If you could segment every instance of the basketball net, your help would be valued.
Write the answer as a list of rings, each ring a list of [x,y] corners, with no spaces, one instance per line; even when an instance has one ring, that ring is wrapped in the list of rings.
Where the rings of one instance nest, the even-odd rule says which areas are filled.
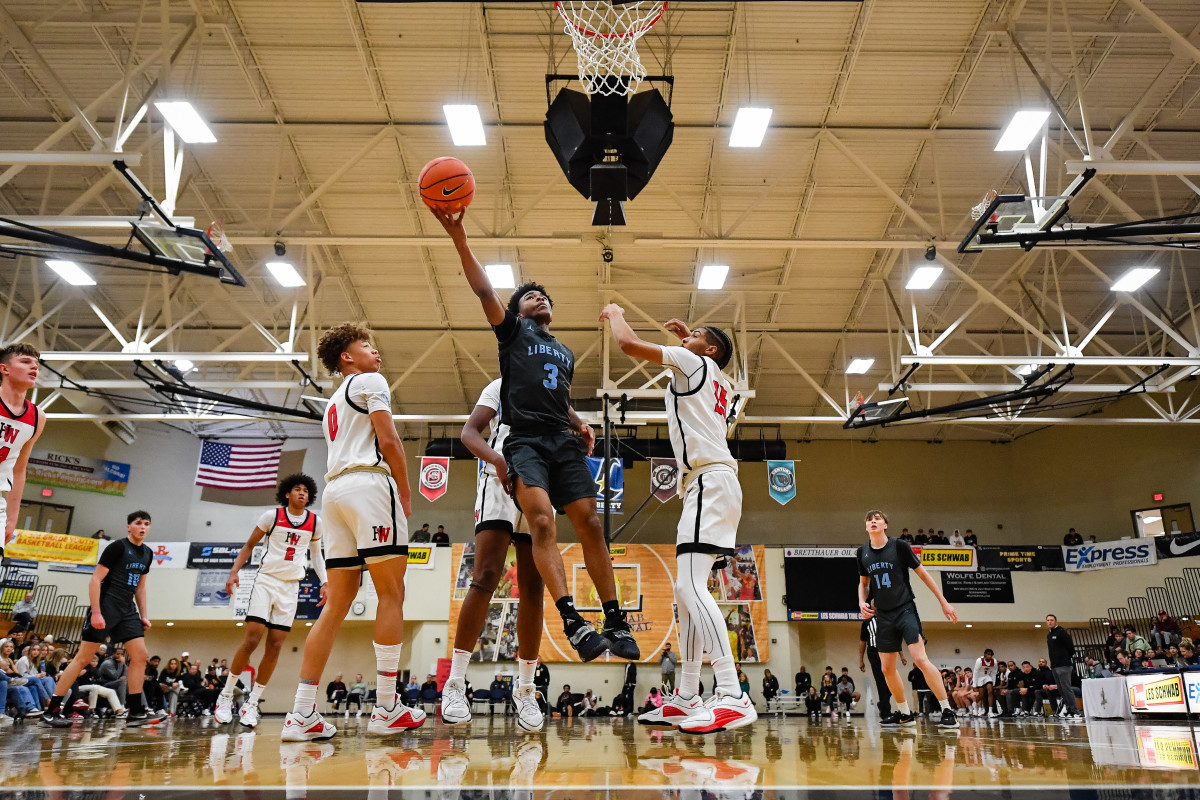
[[[662,17],[668,2],[609,2],[605,0],[577,0],[553,3],[565,22],[564,31],[571,37],[577,56],[579,78],[587,94],[626,95],[634,93],[647,74],[637,51],[637,41]]]
[[[972,220],[978,220],[984,215],[991,204],[998,196],[998,192],[993,189],[987,192],[979,203],[972,207],[971,212],[971,216]],[[993,218],[988,221],[994,223],[996,215],[993,214]]]

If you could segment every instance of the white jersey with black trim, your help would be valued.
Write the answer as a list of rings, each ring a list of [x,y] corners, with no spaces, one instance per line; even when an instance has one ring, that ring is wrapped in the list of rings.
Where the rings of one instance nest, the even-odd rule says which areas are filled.
[[[312,541],[320,538],[319,518],[315,513],[306,510],[299,520],[294,520],[283,506],[263,513],[255,527],[266,532],[264,539],[265,547],[259,566],[259,575],[270,575],[285,581],[298,581],[304,577],[306,570],[306,553]]]
[[[509,426],[501,422],[501,379],[496,379],[483,390],[476,404],[478,406],[483,406],[493,409],[495,413],[490,423],[490,435],[488,439],[488,445],[498,453],[503,453],[503,445],[509,433]],[[495,475],[495,468],[486,462],[480,461],[480,474]]]
[[[24,407],[16,414],[0,400],[0,493],[7,492],[12,488],[15,465],[24,447],[36,433],[40,418],[40,411],[35,404],[26,400]]]
[[[724,464],[737,471],[737,463],[730,453],[727,440],[727,418],[733,397],[732,385],[711,358],[697,355],[681,346],[662,346],[663,366],[671,370],[672,374],[665,396],[669,433],[676,461],[684,473],[707,465]]]
[[[323,430],[328,447],[326,481],[352,467],[378,467],[390,474],[390,470],[379,449],[376,434],[369,415],[379,409],[391,413],[390,389],[385,378],[380,373],[356,373],[346,377],[330,399],[323,423]]]

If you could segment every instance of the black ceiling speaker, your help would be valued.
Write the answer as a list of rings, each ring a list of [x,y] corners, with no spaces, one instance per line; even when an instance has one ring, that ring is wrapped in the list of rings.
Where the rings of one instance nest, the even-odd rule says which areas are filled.
[[[546,140],[569,182],[583,196],[596,202],[593,225],[621,225],[625,223],[622,201],[634,199],[648,182],[671,144],[673,133],[672,114],[661,93],[655,88],[629,97],[622,95],[589,95],[564,88],[557,95],[548,110],[545,122]]]

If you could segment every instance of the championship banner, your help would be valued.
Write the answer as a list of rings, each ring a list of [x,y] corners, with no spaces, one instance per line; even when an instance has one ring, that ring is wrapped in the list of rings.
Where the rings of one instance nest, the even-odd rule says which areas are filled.
[[[304,578],[299,581],[296,620],[316,620],[320,615],[322,608],[317,605],[320,599],[320,583],[314,572],[310,567]]]
[[[1196,532],[1174,534],[1154,538],[1158,558],[1172,558],[1200,556],[1200,533]]]
[[[650,545],[630,543],[610,549],[618,601],[642,650],[642,662],[655,664],[666,643],[679,650],[679,631],[673,591],[676,566],[674,544]],[[769,661],[770,635],[768,628],[763,545],[741,545],[720,570],[710,573],[706,589],[715,599],[724,621],[724,633],[738,662],[763,663]],[[504,556],[501,577],[489,603],[484,629],[469,660],[474,663],[515,662],[517,655],[516,617],[519,601],[543,603],[546,616],[558,613],[549,597],[521,598],[517,579],[515,549],[511,547]],[[602,625],[601,601],[586,568],[580,544],[559,544],[569,590],[576,599],[578,611],[593,625]],[[449,628],[455,627],[472,578],[475,556],[474,544],[453,544],[450,554],[452,561]],[[542,633],[541,657],[544,662],[578,662],[577,655],[558,626],[547,626]],[[624,663],[609,654],[594,662]],[[446,640],[447,656],[453,653],[453,641]]]
[[[230,596],[225,593],[225,586],[228,574],[227,570],[213,569],[200,569],[197,575],[194,599],[194,606],[198,607],[213,606],[227,606],[230,602]]]
[[[123,496],[128,486],[130,471],[129,464],[35,449],[31,451],[26,474],[27,482],[37,484],[119,496]]]
[[[1151,565],[1157,563],[1156,547],[1149,542],[1144,540],[1127,540],[1061,547],[1067,572],[1084,572],[1112,568]]]
[[[622,514],[624,489],[623,478],[623,461],[619,458],[612,458],[610,462],[608,480],[603,479],[604,459],[600,457],[588,456],[587,461],[590,472],[597,485],[596,500],[598,513],[603,514],[607,503],[611,503],[611,514]]]
[[[449,457],[437,457],[423,456],[421,462],[419,491],[428,501],[434,502],[447,492],[449,475]]]
[[[794,466],[794,461],[771,460],[766,463],[770,495],[781,505],[785,505],[796,497],[796,486]]]
[[[652,458],[650,474],[651,482],[651,493],[662,503],[666,503],[678,493],[679,471],[676,460],[672,458]]]
[[[987,571],[980,570],[975,572],[941,571],[941,583],[943,595],[949,603],[1006,603],[1010,604],[1015,602],[1011,572],[1007,570]]]
[[[1188,710],[1182,675],[1178,674],[1156,673],[1128,675],[1126,679],[1130,705],[1132,712],[1143,714],[1147,713],[1186,714]]]
[[[434,568],[436,547],[431,546],[413,545],[409,545],[408,549],[407,564],[407,569],[422,569],[429,570]]]
[[[975,547],[979,553],[979,567],[983,570],[1044,571],[1064,571],[1062,546],[1051,545],[1009,546],[984,545]]]
[[[976,550],[971,547],[962,547],[923,545],[917,545],[912,548],[921,560],[921,564],[929,571],[945,570],[962,571],[974,571],[978,569],[978,560]]]
[[[24,559],[32,561],[79,565],[96,565],[98,557],[100,540],[76,536],[18,529],[13,540],[4,547],[4,556],[9,559]]]
[[[232,567],[243,545],[241,542],[217,543],[192,542],[188,544],[187,568],[194,569],[210,569],[223,568],[227,570]]]
[[[145,543],[153,550],[153,558],[152,569],[182,569],[188,566],[188,558],[190,550],[190,543],[184,542],[151,543]]]

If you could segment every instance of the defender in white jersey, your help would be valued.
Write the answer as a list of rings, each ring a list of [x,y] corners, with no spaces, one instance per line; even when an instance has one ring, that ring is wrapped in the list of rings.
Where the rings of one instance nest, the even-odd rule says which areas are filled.
[[[240,582],[240,572],[261,540],[265,543],[246,612],[246,631],[244,641],[233,657],[228,676],[216,704],[213,717],[220,724],[232,722],[232,707],[236,684],[249,665],[251,657],[265,633],[268,641],[247,700],[239,711],[242,725],[255,727],[259,719],[258,703],[274,671],[282,645],[290,631],[297,609],[300,580],[306,575],[305,550],[311,555],[312,566],[320,583],[319,607],[325,604],[328,591],[328,581],[321,546],[319,521],[316,514],[308,510],[317,497],[315,481],[305,474],[293,474],[283,479],[276,490],[278,507],[262,513],[231,568],[225,588],[226,593],[233,597]]]
[[[475,544],[472,579],[458,617],[449,678],[443,687],[441,707],[443,721],[450,725],[469,722],[472,718],[465,684],[467,665],[483,631],[490,603],[503,573],[510,542],[516,550],[515,580],[512,597],[541,599],[545,588],[534,560],[532,539],[529,533],[519,531],[524,518],[510,494],[512,489],[503,452],[503,443],[508,434],[508,426],[501,421],[501,380],[497,379],[484,389],[461,434],[461,440],[480,460],[475,511]],[[538,660],[543,620],[541,601],[517,603],[518,683],[512,697],[518,712],[518,724],[525,730],[540,730],[544,721],[536,696],[534,676]],[[490,436],[484,440],[483,432],[490,424]]]
[[[8,497],[12,494],[18,506],[24,487],[28,460],[33,446],[44,428],[45,419],[35,404],[28,401],[26,395],[36,382],[40,361],[40,352],[30,344],[13,344],[0,351],[0,520],[3,524],[4,537],[0,544],[0,556],[4,547],[14,537],[18,514],[7,514]]]
[[[318,356],[328,371],[344,378],[329,402],[322,425],[328,451],[323,521],[326,564],[329,569],[329,590],[326,608],[312,628],[306,642],[293,709],[285,719],[282,737],[286,742],[331,738],[337,730],[316,712],[316,692],[335,639],[357,593],[364,567],[369,571],[378,595],[374,636],[377,671],[377,700],[366,732],[385,736],[422,725],[426,714],[419,708],[409,708],[398,700],[396,685],[403,634],[404,578],[408,553],[407,519],[411,514],[411,496],[403,447],[392,418],[390,386],[379,371],[383,360],[371,342],[371,330],[348,322],[325,332],[318,345]]]
[[[683,500],[683,511],[677,531],[677,579],[674,587],[680,626],[682,677],[674,694],[659,708],[638,717],[642,724],[671,725],[690,733],[707,733],[749,725],[758,717],[751,700],[741,689],[723,615],[706,585],[717,559],[734,555],[742,500],[736,460],[731,456],[726,439],[728,419],[735,414],[733,388],[722,372],[732,357],[732,342],[722,330],[709,325],[690,330],[686,324],[674,318],[661,327],[682,339],[681,346],[661,346],[641,340],[625,320],[623,308],[612,303],[604,308],[600,318],[608,320],[621,350],[628,356],[668,367],[672,375],[665,396],[669,434],[680,473],[679,490]],[[716,679],[714,695],[706,703],[698,696],[702,655],[709,654]]]

